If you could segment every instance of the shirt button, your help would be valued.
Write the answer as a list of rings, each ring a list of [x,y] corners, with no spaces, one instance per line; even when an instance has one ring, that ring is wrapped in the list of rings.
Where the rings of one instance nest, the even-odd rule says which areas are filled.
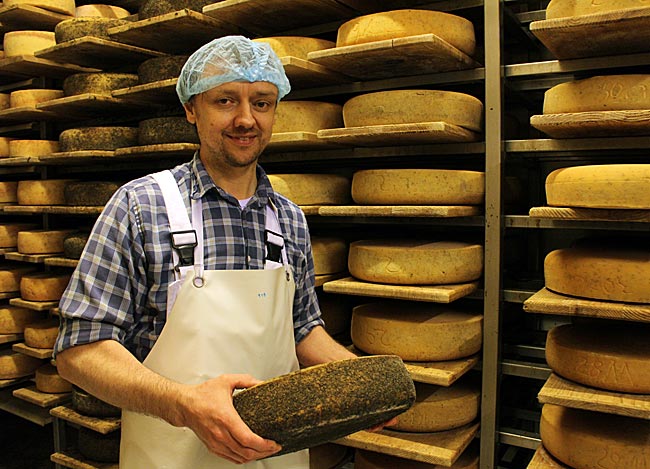
[[[251,255],[247,256],[247,262],[250,263],[251,261],[251,256],[249,256]]]

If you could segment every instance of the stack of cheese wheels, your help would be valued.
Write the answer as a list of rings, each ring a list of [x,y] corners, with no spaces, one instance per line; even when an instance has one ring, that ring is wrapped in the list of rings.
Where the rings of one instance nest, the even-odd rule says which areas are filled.
[[[295,57],[307,60],[309,53],[320,50],[329,49],[335,47],[335,43],[327,40],[308,37],[292,36],[278,36],[276,37],[267,37],[255,39],[252,41],[268,43],[276,54],[280,57]]]
[[[466,94],[448,91],[430,90],[390,90],[365,94],[354,97],[345,102],[343,106],[343,120],[346,128],[382,125],[411,124],[433,122],[442,122],[465,128],[478,133],[482,130],[483,112],[483,103],[475,97]]]
[[[23,275],[33,272],[37,269],[31,266],[17,264],[19,265],[7,265],[0,268],[0,293],[17,292],[20,290],[20,281]]]
[[[61,205],[65,204],[64,190],[66,185],[73,181],[72,179],[51,179],[47,180],[23,180],[18,182],[17,195],[18,205]]]
[[[138,139],[138,129],[133,127],[108,126],[106,127],[89,127],[68,129],[61,132],[59,136],[59,148],[61,152],[88,151],[100,150],[101,151],[112,151],[124,147],[128,147],[137,145]]]
[[[475,205],[483,203],[485,192],[485,178],[483,172],[460,170],[423,169],[373,169],[357,171],[353,175],[351,192],[353,200],[358,204],[365,205],[391,205],[395,204],[410,205]]]
[[[65,203],[69,206],[102,206],[106,204],[115,192],[120,187],[119,183],[107,181],[82,181],[78,182],[72,182],[65,187],[64,191]]]
[[[58,335],[59,323],[58,318],[49,318],[44,320],[32,323],[26,326],[24,330],[24,339],[27,346],[40,349],[52,349],[54,346]]]
[[[33,229],[37,227],[37,225],[32,223],[0,223],[0,248],[11,248],[17,246],[17,241],[18,233],[21,231]]]
[[[650,394],[650,327],[646,324],[619,323],[615,324],[586,324],[557,326],[548,332],[546,346],[546,360],[553,371],[570,380],[595,388],[618,392],[629,393]]]
[[[183,66],[189,56],[185,55],[167,55],[167,56],[151,58],[143,62],[138,66],[137,71],[140,84],[145,84],[178,77]]]
[[[7,349],[5,350],[0,350],[0,380],[15,379],[27,376],[32,375],[38,367],[42,364],[42,360],[27,355],[22,353],[14,352],[11,350]]]
[[[110,39],[108,29],[130,23],[126,20],[112,18],[93,16],[85,16],[70,19],[59,22],[55,27],[55,39],[57,44],[63,43],[88,36],[106,39]]]
[[[138,141],[139,146],[175,143],[199,143],[198,133],[195,126],[189,123],[185,117],[163,117],[161,118],[153,118],[139,121]]]
[[[351,332],[351,338],[356,348],[368,354],[394,354],[407,361],[425,362],[430,361],[445,361],[458,359],[473,355],[481,349],[483,314],[431,303],[385,300],[381,302],[369,303],[356,306],[353,310]]]
[[[442,469],[443,466],[399,457],[371,451],[359,449],[355,451],[354,462],[354,469]],[[460,456],[448,469],[479,469],[479,463],[478,450],[475,448],[467,448]]]
[[[17,248],[19,253],[28,255],[31,254],[50,254],[63,252],[63,241],[65,237],[75,232],[75,229],[41,229],[37,230],[27,230],[19,232],[17,238]]]
[[[283,195],[298,205],[304,206],[315,205],[338,205],[350,203],[351,185],[350,178],[342,175],[330,174],[317,174],[269,174],[268,177],[274,190]]]
[[[68,393],[72,391],[72,384],[60,376],[56,368],[50,364],[46,364],[39,367],[35,372],[35,382],[37,390],[43,393],[49,393],[53,394]]]
[[[483,249],[481,245],[458,241],[436,241],[397,239],[375,239],[356,241],[350,244],[348,263],[349,273],[358,279],[370,282],[404,285],[451,284],[470,282],[479,279],[483,270]]]
[[[650,164],[610,164],[606,165],[589,165],[563,168],[555,170],[548,175],[545,183],[546,197],[548,205],[562,207],[575,207],[613,209],[650,209],[650,192],[647,187],[650,182]]]
[[[14,140],[13,138],[5,137],[0,137],[0,158],[5,158],[10,156],[10,152],[9,145],[10,141]]]
[[[598,2],[591,0],[551,0],[548,4],[546,10],[546,19],[567,18],[607,12],[635,8],[645,7],[648,5],[642,0],[610,0],[606,2]]]
[[[10,106],[13,108],[20,108],[24,107],[35,108],[37,104],[49,101],[60,98],[64,96],[63,90],[51,89],[29,89],[27,90],[20,90],[11,92],[10,97]]]
[[[55,46],[56,44],[55,36],[54,32],[46,31],[24,30],[18,31],[11,31],[4,34],[4,49],[5,57],[12,57],[25,55],[32,56],[37,52]]]
[[[560,294],[591,299],[630,303],[650,303],[650,291],[647,287],[650,274],[650,250],[647,246],[637,245],[631,240],[619,239],[616,243],[608,240],[585,241],[568,248],[554,250],[547,255],[544,262],[544,275],[546,288]]]
[[[325,323],[324,328],[330,335],[335,337],[344,334],[349,334],[351,321],[352,309],[352,304],[347,295],[338,295],[324,292],[321,288],[317,292],[319,305],[321,312],[321,317]]]
[[[94,94],[111,96],[113,90],[134,86],[139,83],[137,74],[117,73],[110,73],[98,72],[96,73],[81,73],[71,75],[65,78],[62,85],[65,96],[72,96],[84,94]]]
[[[55,140],[32,140],[14,139],[9,142],[9,151],[10,157],[36,157],[49,155],[59,151],[59,143]]]
[[[6,7],[17,5],[29,5],[34,6],[58,13],[65,15],[75,16],[75,0],[3,0],[3,6]]]
[[[342,106],[338,104],[324,102],[310,101],[281,101],[278,104],[273,129],[273,133],[305,132],[314,133],[322,129],[338,128],[343,126]]]
[[[89,17],[112,18],[123,18],[130,16],[130,12],[124,8],[112,5],[104,4],[90,4],[86,5],[80,5],[75,8],[75,17]]]
[[[0,181],[0,203],[6,203],[17,202],[17,191],[18,181]]]
[[[322,275],[333,274],[343,272],[347,269],[347,256],[348,246],[347,241],[341,238],[314,236],[312,239],[312,246],[314,265],[314,269],[315,275]]]
[[[8,305],[0,306],[0,334],[22,334],[27,326],[42,319],[43,317],[41,312],[30,309]]]
[[[476,41],[472,22],[464,18],[439,11],[406,9],[382,12],[363,16],[355,18],[341,25],[337,34],[336,47],[342,47],[390,39],[428,34],[433,34],[471,57],[475,52]]]
[[[542,409],[540,424],[540,433],[543,445],[559,461],[573,468],[609,468],[614,469],[650,467],[650,420],[564,407],[545,403]]]
[[[64,253],[64,257],[74,259],[79,259],[87,242],[89,237],[89,233],[77,233],[66,236],[63,243]]]
[[[58,301],[61,297],[68,284],[71,274],[66,272],[39,272],[24,275],[21,279],[20,287],[21,299],[28,301]]]

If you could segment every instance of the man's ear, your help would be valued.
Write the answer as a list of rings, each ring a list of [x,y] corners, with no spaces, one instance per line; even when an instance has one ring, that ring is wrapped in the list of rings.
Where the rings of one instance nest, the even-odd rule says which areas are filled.
[[[186,117],[189,123],[194,124],[196,124],[196,116],[194,112],[193,104],[190,100],[188,103],[183,104],[184,109],[186,114]]]

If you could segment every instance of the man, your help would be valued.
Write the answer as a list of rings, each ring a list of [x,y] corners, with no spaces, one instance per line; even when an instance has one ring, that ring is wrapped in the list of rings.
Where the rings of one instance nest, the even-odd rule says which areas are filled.
[[[237,35],[215,39],[192,54],[182,70],[176,87],[189,122],[196,125],[201,145],[192,162],[128,183],[118,190],[99,217],[60,305],[62,321],[55,352],[59,374],[96,396],[123,409],[120,469],[177,468],[181,469],[247,467],[289,469],[310,467],[304,451],[269,459],[281,446],[254,434],[239,417],[231,402],[233,391],[308,365],[355,357],[324,332],[314,289],[313,262],[306,220],[297,206],[273,191],[257,160],[270,140],[276,105],[291,89],[279,59],[267,44],[254,42]]]

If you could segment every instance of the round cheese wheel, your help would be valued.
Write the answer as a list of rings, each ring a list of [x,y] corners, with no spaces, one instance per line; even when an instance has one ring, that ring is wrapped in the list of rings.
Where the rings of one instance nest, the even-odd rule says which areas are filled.
[[[650,95],[646,92],[650,86],[650,74],[632,74],[628,75],[621,75],[599,76],[563,83],[552,87],[545,92],[543,110],[543,114],[570,113],[597,111],[637,110],[650,109]]]
[[[643,324],[616,323],[605,326],[586,324],[557,326],[548,332],[546,344],[546,359],[550,367],[558,374],[570,380],[595,388],[628,393],[650,394],[650,348],[647,341],[650,336],[650,326]]]
[[[348,259],[348,268],[352,276],[370,282],[405,285],[440,284],[451,284],[469,282],[479,279],[483,270],[483,247],[477,244],[455,241],[438,241],[434,242],[402,239],[390,240],[362,240],[351,243]]]
[[[19,232],[21,231],[33,229],[37,227],[37,224],[27,223],[0,223],[0,248],[16,247],[17,243],[17,237]]]
[[[17,248],[19,253],[24,254],[42,254],[59,253],[63,252],[63,240],[70,234],[77,230],[71,229],[41,229],[39,230],[19,231],[17,238]]]
[[[548,289],[559,294],[602,300],[636,303],[650,303],[650,292],[647,281],[650,276],[650,251],[647,247],[637,248],[631,245],[622,244],[615,245],[608,243],[577,246],[552,251],[546,257],[544,263],[544,272],[545,284]]]
[[[26,107],[35,108],[37,104],[56,99],[61,98],[65,95],[62,90],[48,89],[30,89],[24,90],[13,91],[10,95],[11,108],[17,108]]]
[[[358,204],[367,205],[473,205],[483,203],[485,194],[485,176],[483,172],[458,170],[424,169],[374,169],[357,171],[353,175],[351,192],[353,200]]]
[[[4,203],[17,202],[17,193],[18,181],[0,181],[0,203]]]
[[[312,248],[313,254],[315,275],[323,275],[344,272],[347,268],[347,256],[348,246],[346,241],[340,238],[326,237],[320,237],[316,236],[312,238]]]
[[[55,394],[72,392],[72,384],[59,375],[56,367],[50,364],[46,364],[39,367],[35,372],[35,382],[37,390],[44,393],[51,393]]]
[[[20,285],[21,299],[28,301],[58,301],[66,288],[72,274],[67,273],[45,272],[40,273],[28,274],[24,275],[21,280]]]
[[[29,266],[6,266],[0,269],[0,292],[4,293],[9,292],[18,292],[20,289],[20,280],[22,276],[28,273],[34,272],[37,268]]]
[[[36,157],[53,154],[59,151],[59,145],[58,141],[44,140],[23,140],[15,139],[9,142],[9,152],[11,157]]]
[[[79,259],[87,242],[89,237],[89,233],[77,233],[67,236],[64,240],[63,244],[64,250],[64,257],[74,259]]]
[[[143,62],[138,66],[137,71],[140,84],[144,84],[178,77],[182,68],[189,56],[185,55],[169,55],[167,56],[157,57],[149,59]]]
[[[470,56],[475,53],[476,41],[472,22],[462,17],[438,11],[428,10],[404,9],[376,13],[355,18],[344,23],[338,30],[336,46],[340,47],[384,40],[428,34],[434,34],[451,45]]]
[[[580,16],[607,12],[633,8],[639,8],[648,6],[647,0],[609,0],[605,2],[601,2],[592,0],[551,0],[546,9],[546,19],[551,19]]]
[[[102,418],[119,417],[121,414],[121,409],[110,404],[88,393],[84,390],[74,385],[73,384],[72,395],[72,399],[71,403],[74,410],[83,415]]]
[[[42,360],[32,357],[22,353],[15,352],[8,350],[0,350],[0,379],[14,379],[32,375],[38,367],[42,364]]]
[[[7,7],[15,5],[28,5],[35,6],[61,14],[74,16],[75,12],[75,0],[3,0],[3,6]]]
[[[97,461],[101,463],[118,463],[119,457],[121,431],[119,430],[104,434],[82,427],[81,426],[78,433],[77,448],[82,456],[88,460]]]
[[[93,16],[86,16],[65,20],[58,23],[55,27],[55,39],[57,44],[88,36],[106,39],[110,38],[108,31],[111,28],[129,23],[128,21],[119,19]]]
[[[129,11],[121,7],[104,4],[90,4],[86,5],[80,5],[75,8],[75,17],[90,17],[113,18],[124,18],[131,15]]]
[[[428,122],[444,122],[462,127],[478,132],[482,131],[483,107],[481,101],[474,97],[466,94],[456,92],[432,90],[390,90],[359,95],[346,101],[343,107],[343,120],[346,127],[355,127],[398,124],[408,124]]]
[[[40,349],[50,349],[54,347],[56,339],[58,335],[59,325],[58,319],[54,318],[50,318],[45,320],[32,323],[26,326],[24,330],[24,339],[27,346]]]
[[[0,137],[0,158],[4,158],[10,156],[9,142],[13,140],[13,138],[4,137]]]
[[[203,7],[214,2],[214,0],[141,0],[139,7],[139,12],[138,17],[140,20],[150,18],[184,9],[190,9],[196,11],[201,12]]]
[[[331,205],[346,204],[350,202],[350,178],[341,175],[327,174],[269,174],[268,177],[275,192],[280,193],[298,205]]]
[[[104,181],[86,181],[82,182],[72,182],[65,187],[64,193],[66,205],[73,206],[102,206],[106,204],[115,192],[120,187],[119,183]]]
[[[547,451],[561,462],[574,468],[587,469],[608,469],[641,468],[650,466],[650,420],[564,407],[545,403],[542,409],[540,424],[540,433],[543,444]]]
[[[10,94],[2,93],[0,93],[0,110],[8,109],[11,106],[10,101]]]
[[[151,145],[171,143],[200,143],[195,125],[189,123],[185,117],[164,117],[162,118],[155,118],[143,120],[139,122],[138,140],[138,145]]]
[[[43,317],[41,312],[30,309],[14,306],[0,306],[0,334],[22,334],[26,326],[27,326],[42,319]]]
[[[311,101],[280,101],[277,107],[273,129],[273,133],[294,132],[316,132],[322,129],[338,128],[343,127],[342,109],[341,105],[331,103]]]
[[[267,37],[254,39],[253,42],[261,42],[268,43],[276,54],[280,57],[296,57],[306,60],[309,53],[315,51],[333,48],[335,47],[335,43],[331,41],[327,40],[308,37],[294,36],[278,36],[276,37]]]
[[[4,33],[4,47],[5,57],[11,57],[25,55],[33,55],[38,51],[52,47],[56,45],[54,32],[45,31],[21,30],[19,31],[12,31]]]
[[[59,136],[59,147],[61,152],[66,152],[95,150],[112,151],[118,148],[134,146],[138,143],[138,129],[131,127],[108,127],[91,127],[67,129],[61,132]]]
[[[61,205],[65,204],[64,189],[66,185],[73,181],[72,179],[50,179],[48,180],[24,180],[18,182],[17,197],[19,205]]]
[[[368,354],[395,354],[408,361],[442,361],[458,359],[475,354],[480,350],[482,342],[482,327],[483,319],[481,314],[437,304],[388,300],[384,301],[359,305],[353,309],[351,332],[352,341],[357,348]]]
[[[138,84],[138,76],[135,74],[96,72],[98,73],[82,73],[70,75],[63,80],[63,89],[65,96],[71,96],[88,93],[111,96],[113,90],[134,86]]]
[[[351,458],[351,450],[345,446],[333,443],[326,443],[309,448],[309,469],[337,469],[343,467],[343,464]]]
[[[354,458],[354,469],[442,469],[443,465],[433,464],[398,457],[386,454],[357,449]],[[479,469],[479,457],[477,449],[470,447],[464,451],[454,463],[447,469]]]
[[[321,312],[321,318],[325,323],[324,328],[330,335],[335,337],[344,334],[349,334],[351,321],[352,309],[352,305],[348,296],[344,295],[331,294],[324,292],[321,289],[317,291],[319,305]]]
[[[647,187],[650,182],[650,164],[609,164],[607,165],[591,165],[563,168],[555,170],[547,176],[545,186],[547,202],[549,206],[598,208],[607,209],[650,209],[650,192]]]

